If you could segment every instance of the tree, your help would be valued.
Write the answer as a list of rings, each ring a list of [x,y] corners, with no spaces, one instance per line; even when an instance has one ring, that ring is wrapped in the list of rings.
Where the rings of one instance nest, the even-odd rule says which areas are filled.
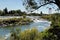
[[[5,12],[3,13],[8,14],[8,9],[6,8],[2,10]]]
[[[42,14],[42,10],[40,14],[41,14],[42,17],[43,12]]]
[[[16,10],[15,14],[16,12],[16,16],[18,13],[18,15],[22,15],[22,11],[20,10]]]
[[[40,7],[47,5],[47,4],[56,4],[60,10],[60,0],[37,0],[37,1],[36,0],[25,0],[23,1],[23,4],[26,7],[27,10],[31,11],[31,12],[40,8]],[[38,1],[38,2],[37,2]]]
[[[0,17],[2,15],[3,11],[1,9],[0,12]]]

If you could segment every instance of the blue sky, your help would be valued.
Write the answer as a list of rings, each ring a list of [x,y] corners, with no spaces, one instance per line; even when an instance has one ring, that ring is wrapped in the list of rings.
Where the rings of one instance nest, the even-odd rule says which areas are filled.
[[[8,9],[9,10],[13,10],[18,9],[25,10],[23,4],[22,6],[22,1],[20,0],[0,0],[0,9],[4,9],[6,6]]]
[[[3,10],[6,6],[8,9],[9,10],[15,10],[19,9],[23,11],[26,11],[23,5],[22,4],[22,0],[0,0],[0,10]],[[49,12],[48,8],[45,7],[54,7],[56,8],[52,9],[51,13],[52,11],[55,12],[54,10],[58,7],[54,5],[52,6],[53,5],[48,5],[43,7],[42,7],[35,11],[36,12],[44,11],[42,12],[44,13],[48,13]]]

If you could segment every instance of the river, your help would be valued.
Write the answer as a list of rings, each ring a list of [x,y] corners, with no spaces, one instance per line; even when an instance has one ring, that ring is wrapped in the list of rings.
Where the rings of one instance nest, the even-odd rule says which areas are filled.
[[[0,31],[0,38],[2,38],[6,36],[6,35],[10,33],[10,32],[14,27],[14,29],[19,28],[23,31],[29,29],[35,28],[39,30],[39,31],[43,31],[50,26],[51,23],[48,21],[43,19],[39,19],[38,21],[39,16],[26,16],[34,20],[34,22],[33,22],[28,25],[17,26],[13,27],[3,28],[1,26]],[[8,16],[6,17],[0,16],[0,18],[4,19],[7,18],[15,18],[15,17],[19,18],[21,16],[12,16],[14,17]]]

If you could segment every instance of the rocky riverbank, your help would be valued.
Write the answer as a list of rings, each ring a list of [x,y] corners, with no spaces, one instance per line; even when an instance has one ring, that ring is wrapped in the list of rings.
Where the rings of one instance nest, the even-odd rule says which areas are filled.
[[[30,23],[33,22],[30,18],[9,18],[7,19],[0,19],[0,27],[12,26],[17,25],[25,25]]]

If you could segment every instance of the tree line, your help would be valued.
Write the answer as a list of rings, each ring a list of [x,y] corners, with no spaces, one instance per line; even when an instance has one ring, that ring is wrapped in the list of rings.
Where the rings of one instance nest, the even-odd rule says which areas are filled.
[[[6,8],[2,10],[0,10],[0,16],[21,16],[25,15],[29,16],[33,15],[31,16],[40,16],[44,13],[40,12],[42,13],[26,13],[24,10],[23,12],[20,10],[10,10],[9,12],[7,8]]]
[[[7,8],[6,8],[4,9],[2,10],[4,11],[0,10],[0,16],[18,16],[25,15],[27,13],[20,11],[22,10],[10,10],[9,12]]]

